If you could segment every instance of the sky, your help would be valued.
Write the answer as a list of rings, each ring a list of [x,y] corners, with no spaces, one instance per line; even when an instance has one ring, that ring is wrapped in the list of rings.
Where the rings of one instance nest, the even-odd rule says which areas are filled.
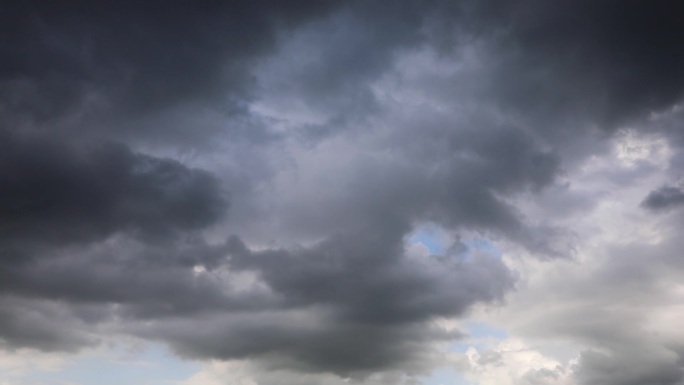
[[[395,0],[144,1],[111,2],[18,0],[0,6],[0,385],[684,385],[684,104],[684,2],[660,0]]]

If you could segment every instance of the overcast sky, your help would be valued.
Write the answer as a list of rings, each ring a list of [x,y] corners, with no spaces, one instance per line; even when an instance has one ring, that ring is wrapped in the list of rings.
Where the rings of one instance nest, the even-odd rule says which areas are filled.
[[[0,385],[684,385],[684,4],[680,1],[607,0],[245,1],[19,1],[0,4]]]

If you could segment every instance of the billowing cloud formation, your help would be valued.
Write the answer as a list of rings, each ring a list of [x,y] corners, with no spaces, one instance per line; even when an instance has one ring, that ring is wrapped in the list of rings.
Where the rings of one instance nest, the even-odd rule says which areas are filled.
[[[240,358],[257,355],[271,355],[278,359],[297,362],[311,370],[324,370],[345,374],[408,363],[428,352],[421,345],[426,342],[449,338],[449,333],[422,325],[433,317],[461,315],[474,302],[497,300],[511,286],[512,280],[508,271],[499,260],[485,255],[471,260],[456,256],[430,256],[414,257],[402,256],[400,240],[381,234],[351,234],[331,238],[311,248],[288,251],[284,250],[250,251],[237,239],[229,240],[230,265],[235,271],[253,271],[272,292],[273,313],[257,314],[243,313],[240,317],[221,319],[226,316],[209,317],[207,327],[199,331],[188,321],[153,328],[148,332],[174,342],[180,350],[192,355],[227,358]],[[229,343],[215,338],[221,334]]]
[[[684,71],[682,4],[668,1],[402,1],[391,5],[364,1],[275,1],[251,5],[226,3],[184,4],[121,2],[111,6],[76,1],[67,8],[40,1],[3,5],[0,80],[0,342],[4,349],[30,348],[59,352],[99,345],[104,339],[137,338],[164,343],[184,358],[223,360],[226,367],[239,369],[241,381],[270,385],[281,371],[290,383],[416,383],[418,375],[451,362],[450,342],[466,336],[464,330],[443,326],[482,311],[515,336],[488,347],[469,350],[455,360],[467,379],[477,383],[629,385],[682,383],[682,338],[671,328],[672,304],[680,294],[681,262],[677,254],[684,193],[680,190],[684,154],[681,130]],[[529,346],[536,337],[565,343],[556,357]],[[436,248],[420,240],[430,226],[445,233],[445,246]]]

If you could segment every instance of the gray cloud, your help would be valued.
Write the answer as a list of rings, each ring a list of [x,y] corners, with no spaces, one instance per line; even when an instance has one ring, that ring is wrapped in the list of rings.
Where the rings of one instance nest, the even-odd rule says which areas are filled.
[[[255,5],[209,2],[199,5],[186,2],[172,6],[156,1],[143,5],[127,1],[111,5],[74,1],[67,7],[57,7],[43,0],[3,5],[2,22],[7,32],[2,48],[3,63],[0,69],[0,81],[3,85],[0,102],[4,114],[32,122],[51,131],[64,130],[70,135],[142,139],[152,143],[167,142],[176,146],[184,146],[207,142],[206,134],[218,135],[219,124],[206,125],[189,136],[187,125],[196,125],[210,111],[225,121],[237,116],[244,118],[254,83],[249,71],[259,56],[273,47],[278,31],[288,29],[313,17],[326,14],[335,5],[335,1],[275,3]],[[254,127],[246,131],[239,128],[239,122],[232,122],[232,139],[261,140],[266,133]],[[181,128],[171,122],[179,119],[177,109],[185,111],[180,119],[185,121]],[[70,124],[55,124],[66,118]]]
[[[22,347],[35,348],[47,351],[74,351],[85,346],[91,346],[96,344],[97,340],[80,318],[72,315],[68,309],[58,303],[52,303],[45,301],[28,301],[4,296],[0,301],[2,305],[0,327],[0,347],[7,349]]]
[[[668,180],[677,180],[682,159],[679,104],[684,94],[684,29],[678,19],[682,6],[674,2],[528,1],[515,2],[402,1],[391,6],[365,1],[342,2],[276,1],[252,5],[220,3],[170,5],[166,3],[98,5],[78,1],[64,8],[40,1],[3,5],[0,22],[7,33],[0,50],[0,182],[0,337],[4,346],[71,350],[94,343],[104,333],[131,335],[167,343],[181,355],[198,358],[251,359],[264,368],[363,378],[382,370],[425,372],[436,362],[436,345],[461,335],[434,327],[435,318],[463,317],[476,304],[499,304],[516,289],[516,275],[503,259],[458,244],[447,252],[417,257],[406,251],[407,238],[424,224],[438,225],[453,238],[469,233],[510,244],[550,265],[573,255],[574,229],[561,217],[596,211],[611,188],[624,188],[659,171],[660,164],[602,171],[601,191],[562,192],[573,184],[564,178],[612,150],[613,138],[626,128],[664,140],[671,152]],[[557,286],[562,301],[573,303],[591,288],[601,289],[596,302],[578,309],[555,309],[535,332],[589,342],[573,373],[581,384],[681,383],[681,354],[642,334],[632,335],[640,323],[604,312],[605,320],[585,316],[641,286],[657,298],[656,277],[670,266],[681,266],[669,244],[661,243],[655,263],[644,267],[638,253],[604,260],[595,277],[574,290]],[[653,186],[641,205],[650,210],[670,210],[684,201],[680,188]],[[553,383],[560,372],[536,369],[523,377],[527,384]]]
[[[664,186],[651,192],[644,200],[641,205],[651,210],[664,210],[672,208],[682,204],[684,204],[684,193],[680,188],[671,186]]]
[[[487,2],[475,5],[470,12],[478,20],[472,23],[477,34],[494,36],[494,47],[500,51],[493,54],[494,61],[489,63],[488,78],[476,78],[484,84],[491,86],[491,96],[533,123],[544,124],[539,118],[570,124],[573,131],[585,124],[584,119],[607,129],[614,129],[634,118],[667,108],[681,99],[684,76],[681,65],[684,58],[676,43],[684,33],[675,16],[681,9],[681,4],[669,1],[646,4],[637,1],[619,2],[564,1],[552,4],[541,1],[528,1],[514,4]]]
[[[39,258],[29,264],[4,270],[1,288],[3,292],[28,298],[66,301],[70,306],[55,306],[83,325],[75,331],[108,330],[112,333],[125,333],[167,342],[182,356],[229,359],[257,357],[272,366],[310,372],[329,371],[342,376],[366,376],[379,369],[406,368],[423,372],[430,369],[437,354],[432,345],[460,337],[462,333],[438,328],[431,322],[436,318],[462,315],[473,303],[499,301],[514,282],[514,277],[498,258],[490,256],[443,255],[408,257],[402,250],[401,231],[390,234],[351,234],[332,238],[310,248],[251,251],[236,237],[213,249],[202,243],[184,245],[177,241],[168,245],[154,246],[136,243],[121,240],[89,249],[69,248],[58,254]],[[16,327],[0,327],[0,337],[10,345],[38,347],[45,349],[69,349],[91,341],[74,338],[40,340],[38,336],[61,329],[60,323],[47,325],[26,323],[26,333],[35,333],[38,337],[30,342],[18,338]],[[255,285],[253,279],[233,287],[228,282],[239,280],[241,274],[255,274],[261,284]],[[82,312],[84,305],[98,310]]]
[[[461,333],[444,331],[427,325],[436,317],[461,315],[474,303],[500,300],[513,283],[513,278],[501,261],[493,257],[467,258],[456,256],[431,256],[418,260],[402,255],[400,238],[376,234],[350,234],[329,239],[313,247],[293,250],[250,251],[236,238],[229,240],[230,266],[235,270],[254,271],[273,292],[275,306],[269,311],[263,306],[260,313],[245,312],[210,316],[156,324],[153,328],[138,329],[136,333],[168,341],[181,353],[196,357],[240,358],[262,357],[273,365],[285,365],[309,371],[331,371],[344,376],[371,373],[379,368],[398,368],[402,365],[431,365],[423,359],[435,354],[429,344],[459,337]]]
[[[534,372],[521,379],[522,383],[562,383],[572,378],[572,384],[587,385],[591,384],[622,385],[644,383],[680,384],[684,381],[681,347],[684,341],[674,321],[679,315],[679,297],[675,290],[684,273],[682,262],[678,250],[681,246],[681,215],[673,213],[676,219],[658,217],[642,213],[647,218],[657,217],[659,242],[651,244],[644,240],[606,242],[597,254],[584,250],[585,260],[575,266],[570,265],[550,266],[544,272],[545,278],[536,281],[536,287],[524,292],[517,293],[523,301],[509,297],[511,307],[505,310],[511,333],[531,338],[538,343],[568,341],[582,348],[577,361],[569,363],[548,375]],[[616,231],[598,228],[593,231]]]
[[[218,220],[227,208],[228,201],[220,181],[208,173],[187,167],[176,161],[137,154],[122,145],[95,145],[90,148],[76,148],[44,140],[3,135],[4,139],[0,145],[0,214],[0,236],[5,243],[24,242],[36,243],[47,242],[59,244],[73,242],[87,242],[97,240],[120,231],[136,232],[146,236],[164,235],[174,231],[192,230],[204,227]]]
[[[636,348],[629,351],[624,351],[610,355],[593,351],[587,351],[583,352],[578,363],[578,369],[575,374],[581,384],[632,385],[647,383],[662,384],[681,384],[684,377],[681,366],[676,355],[670,354],[666,351],[646,351]]]

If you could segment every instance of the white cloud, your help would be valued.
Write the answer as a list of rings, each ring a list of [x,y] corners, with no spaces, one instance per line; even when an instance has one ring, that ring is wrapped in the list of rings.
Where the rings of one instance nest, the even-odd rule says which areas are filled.
[[[471,347],[466,351],[467,365],[464,369],[464,378],[476,385],[556,385],[567,385],[572,384],[567,363],[562,363],[541,353],[527,345],[520,339],[512,338],[503,340],[491,348],[479,348]]]
[[[6,381],[14,381],[30,373],[41,371],[56,372],[63,368],[69,361],[67,356],[63,354],[41,352],[36,350],[26,349],[20,349],[12,351],[0,350],[0,375]],[[5,383],[0,382],[0,384],[5,385]]]

